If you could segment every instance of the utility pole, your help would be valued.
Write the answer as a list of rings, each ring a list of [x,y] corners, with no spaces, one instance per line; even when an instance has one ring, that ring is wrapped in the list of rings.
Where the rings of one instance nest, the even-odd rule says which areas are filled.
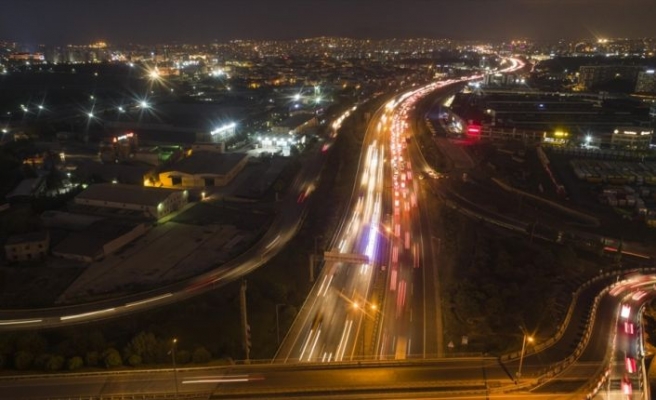
[[[314,281],[314,266],[315,254],[310,254],[309,257],[309,267],[310,283],[313,283]]]
[[[275,305],[276,315],[276,325],[277,341],[278,347],[280,344],[280,333],[279,314],[279,307],[282,306],[286,306],[286,304],[284,303],[279,303]]]
[[[245,352],[245,363],[250,365],[250,354],[251,342],[250,325],[248,324],[246,296],[247,284],[245,278],[242,282],[240,290],[240,305],[241,317],[243,340],[243,345]]]
[[[172,339],[172,347],[170,352],[172,356],[172,361],[174,374],[175,390],[176,395],[175,399],[178,400],[179,398],[179,389],[178,382],[177,369],[176,360],[177,342],[177,338]]]

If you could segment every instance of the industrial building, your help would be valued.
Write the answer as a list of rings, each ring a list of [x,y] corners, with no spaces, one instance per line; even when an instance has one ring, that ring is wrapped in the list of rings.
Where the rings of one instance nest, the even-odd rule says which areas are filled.
[[[185,206],[188,202],[188,192],[181,190],[175,190],[160,188],[139,186],[123,184],[109,184],[103,183],[89,186],[88,188],[74,198],[75,204],[95,207],[135,211],[145,217],[150,218],[159,219]]]
[[[48,253],[50,241],[49,233],[46,231],[41,231],[29,233],[13,235],[8,238],[4,246],[5,250],[6,259],[11,262],[16,262],[42,259],[46,257]]]
[[[116,251],[146,233],[147,229],[144,223],[133,223],[111,219],[103,219],[92,224],[80,231],[72,232],[52,249],[52,255],[59,257],[78,261],[89,262],[96,261]]]
[[[234,177],[244,168],[248,160],[248,155],[241,153],[220,153],[212,151],[198,151],[174,164],[166,170],[159,173],[159,182],[154,184],[167,188],[198,188],[224,186],[231,182]]]

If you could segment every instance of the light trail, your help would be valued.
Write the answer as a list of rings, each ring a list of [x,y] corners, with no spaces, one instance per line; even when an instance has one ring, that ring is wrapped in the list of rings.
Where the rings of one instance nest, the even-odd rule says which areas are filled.
[[[170,293],[166,294],[147,299],[140,301],[128,303],[124,306],[127,307],[132,307],[149,303],[164,299],[172,296],[174,294]]]

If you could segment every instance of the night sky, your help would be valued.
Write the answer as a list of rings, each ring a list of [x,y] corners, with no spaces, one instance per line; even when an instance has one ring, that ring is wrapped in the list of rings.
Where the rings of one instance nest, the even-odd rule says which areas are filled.
[[[26,43],[67,44],[82,44],[101,39],[114,43],[140,43],[149,44],[175,41],[182,42],[205,43],[215,40],[224,41],[234,39],[285,39],[324,36],[343,36],[361,38],[421,37],[463,39],[506,39],[519,38],[542,39],[608,37],[637,37],[656,36],[656,0],[366,0],[0,0],[0,40],[11,40]]]

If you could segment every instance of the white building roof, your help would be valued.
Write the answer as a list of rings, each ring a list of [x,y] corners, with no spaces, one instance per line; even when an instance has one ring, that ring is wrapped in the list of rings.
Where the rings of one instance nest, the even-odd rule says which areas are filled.
[[[156,206],[160,203],[168,198],[172,193],[181,192],[181,190],[161,188],[122,184],[101,183],[92,185],[76,196],[76,200],[104,201],[118,203],[133,204],[147,206]]]

